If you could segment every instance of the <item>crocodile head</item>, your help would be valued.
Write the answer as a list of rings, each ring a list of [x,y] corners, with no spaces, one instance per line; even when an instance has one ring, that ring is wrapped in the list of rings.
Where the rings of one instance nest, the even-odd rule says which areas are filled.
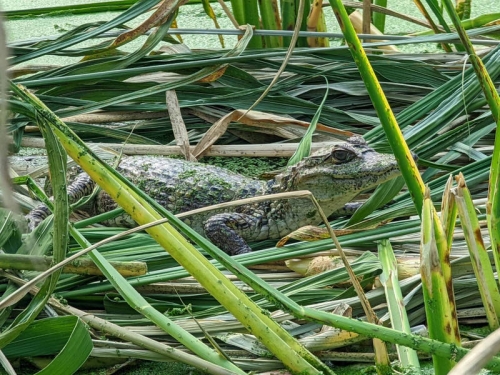
[[[337,144],[318,150],[277,176],[275,180],[281,191],[288,191],[307,190],[311,191],[319,202],[326,214],[328,215],[342,208],[362,191],[372,188],[399,175],[398,165],[393,155],[387,154],[381,154],[370,148],[362,137],[351,137],[346,142]]]

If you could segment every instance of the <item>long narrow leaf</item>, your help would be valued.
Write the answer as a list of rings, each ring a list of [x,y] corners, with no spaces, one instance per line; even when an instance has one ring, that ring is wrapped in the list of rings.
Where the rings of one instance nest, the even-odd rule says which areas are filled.
[[[404,306],[403,297],[399,284],[398,275],[398,265],[391,245],[388,240],[383,240],[378,246],[378,251],[383,270],[380,276],[380,281],[384,287],[390,315],[391,319],[391,324],[394,329],[410,334],[411,330],[407,313]],[[416,369],[420,369],[420,366],[417,354],[414,350],[398,345],[397,348],[399,359],[403,367],[412,367]]]
[[[420,263],[422,283],[429,334],[433,338],[443,342],[450,342],[450,335],[453,340],[453,332],[449,329],[443,329],[443,327],[451,327],[450,321],[455,317],[450,313],[455,308],[450,306],[451,303],[450,298],[454,293],[447,287],[451,285],[444,278],[444,273],[442,269],[440,255],[438,251],[438,240],[435,234],[435,212],[431,201],[427,192],[424,202],[423,211],[421,216],[422,220],[421,243],[421,258]],[[454,365],[454,361],[451,359],[447,360],[433,356],[433,362],[435,371],[437,375],[444,375],[448,373]],[[437,225],[442,225],[438,221]]]
[[[4,354],[8,357],[13,358],[37,356],[55,355],[55,357],[45,368],[37,373],[41,375],[56,374],[64,375],[73,373],[83,365],[92,351],[93,346],[91,338],[86,326],[79,318],[72,316],[63,316],[65,317],[52,318],[40,320],[34,323],[12,342],[3,349]],[[43,346],[39,344],[43,342]]]
[[[323,99],[308,128],[305,135],[301,140],[297,149],[291,157],[288,162],[288,166],[294,165],[304,158],[310,155],[312,140],[318,122],[321,114],[322,109],[328,96],[328,88],[327,88],[324,95]]]
[[[466,185],[464,177],[461,173],[457,178],[457,188],[455,194],[455,198],[462,227],[469,251],[474,271],[478,284],[480,294],[486,313],[490,329],[493,331],[500,327],[500,295],[497,284],[487,251],[482,237],[478,220],[469,190]]]

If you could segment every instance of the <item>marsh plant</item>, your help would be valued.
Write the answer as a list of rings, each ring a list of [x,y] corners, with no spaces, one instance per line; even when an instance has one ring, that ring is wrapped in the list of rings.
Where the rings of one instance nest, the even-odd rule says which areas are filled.
[[[74,6],[74,12],[98,12],[110,5],[124,11],[110,21],[79,25],[57,37],[11,43],[9,53],[0,53],[0,151],[2,206],[0,210],[0,310],[0,361],[8,374],[16,374],[11,364],[18,358],[32,358],[32,362],[45,368],[40,373],[73,373],[96,357],[178,361],[215,375],[261,372],[285,367],[295,374],[333,374],[326,361],[353,359],[374,361],[379,373],[392,373],[392,358],[418,372],[418,352],[432,355],[435,374],[447,374],[470,351],[462,346],[458,316],[467,309],[482,307],[491,332],[498,328],[500,307],[496,272],[500,264],[498,251],[500,240],[498,190],[500,101],[496,88],[500,82],[498,26],[486,25],[499,15],[468,20],[468,2],[459,2],[458,14],[450,1],[419,3],[432,34],[418,36],[413,42],[439,43],[447,53],[423,55],[382,54],[373,47],[402,43],[385,36],[387,42],[361,43],[356,33],[370,31],[370,20],[384,32],[384,2],[349,4],[364,7],[362,30],[354,29],[352,13],[341,1],[231,1],[234,22],[242,26],[240,39],[232,49],[192,51],[170,35],[178,13],[187,1],[141,0]],[[140,153],[179,154],[190,160],[206,155],[292,156],[291,165],[310,153],[316,142],[344,138],[361,134],[377,151],[394,154],[402,176],[379,185],[351,217],[323,218],[326,230],[305,228],[289,236],[300,241],[277,247],[270,241],[249,244],[255,251],[231,258],[116,172],[111,155]],[[141,226],[130,230],[90,225],[105,219],[70,215],[84,201],[72,205],[68,200],[66,172],[69,160],[87,172],[121,207],[108,215],[126,212]],[[6,167],[6,150],[16,154],[22,146],[44,147],[48,162],[20,177]],[[318,254],[340,256],[340,267],[323,266],[302,279],[284,268],[284,261]],[[332,47],[324,34],[259,33],[259,29],[324,31],[323,7],[332,7],[347,44]],[[52,212],[35,231],[26,234],[23,215],[38,204],[27,195],[25,187]],[[58,66],[31,66],[32,59],[47,55],[80,57],[77,63]],[[499,371],[499,358],[468,360],[477,367],[459,370],[469,374],[481,367]],[[493,46],[479,56],[465,30]],[[50,199],[34,179],[47,171],[54,198]],[[406,257],[419,262],[419,271],[403,277]],[[6,13],[6,19],[54,11],[39,9]],[[368,340],[374,345],[370,353],[357,344],[350,352],[333,350]],[[142,44],[132,52],[123,52],[120,47],[139,37]],[[411,328],[425,322],[430,337],[415,335]],[[146,20],[131,30],[125,24],[148,12]],[[318,204],[311,194],[299,191],[296,195]],[[208,1],[203,1],[206,12],[215,18]],[[0,47],[5,52],[4,34],[0,31]],[[386,343],[396,344],[397,354]],[[37,357],[51,357],[41,364]],[[445,23],[444,11],[453,24]]]

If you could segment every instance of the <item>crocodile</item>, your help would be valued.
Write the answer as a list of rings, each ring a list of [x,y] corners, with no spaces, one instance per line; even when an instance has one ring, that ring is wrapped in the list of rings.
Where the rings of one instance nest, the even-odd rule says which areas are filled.
[[[318,150],[294,165],[290,166],[270,180],[258,180],[240,175],[219,167],[160,156],[136,156],[124,157],[117,168],[119,172],[164,207],[175,214],[225,202],[268,194],[301,190],[308,190],[312,192],[327,216],[342,209],[361,192],[374,187],[400,174],[394,155],[377,153],[360,137],[351,137],[346,141]],[[225,252],[232,255],[251,252],[248,242],[280,238],[305,225],[317,225],[322,221],[319,213],[309,198],[293,198],[289,199],[269,200],[196,214],[183,219],[193,229],[207,238]],[[74,202],[93,191],[95,184],[86,173],[81,173],[68,187],[69,201]],[[115,209],[117,205],[106,192],[100,191],[85,209],[91,216]],[[42,204],[26,216],[32,228],[39,224],[50,212]],[[124,214],[102,223],[109,226],[132,227],[136,225],[129,215]]]

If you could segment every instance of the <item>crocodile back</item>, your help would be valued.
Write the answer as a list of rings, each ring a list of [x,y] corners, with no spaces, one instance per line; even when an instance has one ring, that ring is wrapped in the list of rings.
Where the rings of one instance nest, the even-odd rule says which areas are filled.
[[[164,157],[138,156],[129,158],[124,158],[117,169],[121,174],[165,208],[175,214],[184,212],[208,206],[264,194],[267,187],[267,182],[252,179],[215,166]],[[96,207],[96,213],[103,213],[115,208],[116,204],[105,192],[101,192],[97,198]],[[104,223],[108,225],[115,225],[131,227],[136,225],[130,218],[122,216]],[[197,215],[195,223],[191,220],[190,225],[196,230],[201,229],[203,220],[215,212],[211,212],[204,215]]]

